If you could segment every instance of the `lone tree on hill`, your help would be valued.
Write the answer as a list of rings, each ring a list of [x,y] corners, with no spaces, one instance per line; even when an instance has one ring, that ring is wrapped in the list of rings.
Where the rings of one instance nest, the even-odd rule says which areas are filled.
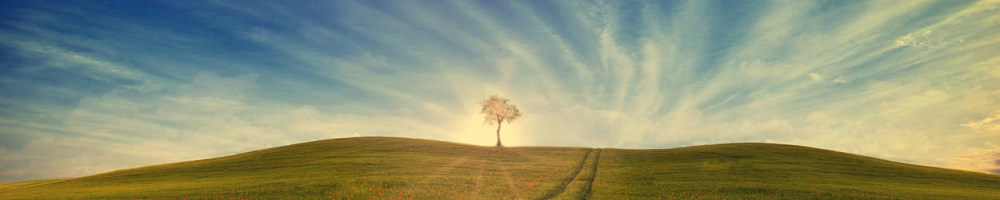
[[[508,124],[521,116],[522,112],[515,106],[517,105],[508,104],[509,99],[497,95],[493,95],[488,98],[478,103],[483,106],[482,107],[481,113],[485,114],[484,124],[492,125],[496,123],[498,127],[496,132],[497,136],[497,141],[496,146],[500,147],[502,144],[500,138],[500,130],[502,123],[506,121]]]

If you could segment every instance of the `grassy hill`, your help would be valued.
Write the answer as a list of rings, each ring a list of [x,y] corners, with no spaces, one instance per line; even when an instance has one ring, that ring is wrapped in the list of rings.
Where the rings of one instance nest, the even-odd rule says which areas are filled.
[[[580,199],[584,198],[597,199],[993,199],[1000,198],[1000,176],[906,164],[826,150],[798,146],[754,143],[712,145],[667,149],[640,150],[557,147],[520,147],[496,148],[427,140],[379,137],[363,137],[315,141],[217,158],[136,168],[71,179],[42,180],[0,184],[0,199]]]
[[[643,198],[668,199],[689,199],[693,197],[705,199],[822,199],[1000,199],[1000,176],[980,173],[906,164],[868,157],[820,149],[789,145],[751,143],[696,146],[670,149],[640,150],[605,150],[598,166],[593,196],[599,199]]]

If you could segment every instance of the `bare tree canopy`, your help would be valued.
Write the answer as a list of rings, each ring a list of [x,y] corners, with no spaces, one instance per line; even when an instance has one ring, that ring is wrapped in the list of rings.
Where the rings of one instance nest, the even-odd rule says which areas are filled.
[[[496,134],[497,134],[497,146],[502,146],[500,138],[500,130],[503,122],[507,122],[508,124],[524,114],[518,109],[516,105],[509,104],[509,99],[497,95],[493,95],[488,98],[478,103],[483,106],[482,107],[481,113],[485,114],[484,120],[484,124],[492,125],[496,124],[498,127]]]

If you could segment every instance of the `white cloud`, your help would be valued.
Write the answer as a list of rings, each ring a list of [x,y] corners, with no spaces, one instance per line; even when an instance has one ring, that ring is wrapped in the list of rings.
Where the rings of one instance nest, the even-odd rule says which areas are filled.
[[[738,65],[737,69],[739,74],[747,76],[756,79],[771,77],[775,77],[783,75],[784,71],[782,67],[776,66],[767,66],[773,63],[765,63],[758,59],[750,62],[743,62]]]
[[[398,114],[402,116],[411,116],[415,114],[414,111],[411,110],[406,108],[398,108],[396,112]]]
[[[295,136],[286,136],[286,132],[248,121],[240,116],[239,112],[255,108],[246,104],[244,94],[255,87],[256,75],[250,74],[234,77],[218,77],[210,72],[195,76],[190,84],[181,86],[174,91],[147,91],[121,88],[99,97],[81,99],[77,107],[67,117],[61,126],[51,128],[73,134],[60,136],[45,134],[18,151],[4,151],[4,161],[21,163],[14,169],[4,165],[0,170],[31,169],[29,173],[20,173],[20,177],[0,177],[6,180],[17,180],[25,178],[39,178],[70,177],[97,173],[122,168],[166,162],[172,162],[218,156],[279,145],[289,144]]]
[[[65,49],[53,44],[33,40],[5,33],[0,33],[0,40],[6,46],[13,46],[22,57],[43,57],[42,63],[30,66],[36,68],[56,68],[59,70],[68,70],[73,71],[87,77],[109,82],[109,78],[122,78],[132,80],[144,80],[150,77],[141,72],[120,64],[108,61],[97,56],[78,52]],[[43,69],[32,69],[35,70],[45,70]]]
[[[1000,78],[1000,66],[996,66],[998,67],[995,67],[995,69],[991,71],[991,74],[995,77],[996,77]]]
[[[985,128],[989,130],[998,131],[1000,131],[1000,123],[994,123],[994,121],[996,121],[1000,120],[1000,114],[996,114],[998,115],[987,117],[977,121],[973,121],[962,124],[964,126],[966,126],[972,128]]]
[[[988,150],[955,157],[949,160],[947,165],[953,167],[961,169],[978,171],[996,174],[1000,174],[1000,149],[991,149],[993,150]]]
[[[3,171],[9,171],[0,177],[5,180],[16,180],[26,178],[33,178],[46,177],[50,178],[61,177],[72,177],[100,173],[123,168],[145,165],[160,162],[181,161],[176,159],[180,153],[190,151],[176,151],[176,147],[154,151],[151,145],[135,146],[110,143],[100,143],[98,139],[86,138],[59,139],[51,137],[45,137],[33,141],[20,150],[0,152],[0,156],[9,164],[0,165],[4,167]]]
[[[848,81],[843,77],[838,77],[834,79],[833,82],[838,83],[847,83]]]
[[[309,118],[316,117],[318,113],[318,109],[316,107],[309,105],[304,105],[297,109],[293,110],[292,110],[291,114],[296,117],[299,118]]]
[[[380,55],[362,54],[364,55],[351,56],[344,58],[341,64],[341,69],[347,70],[346,73],[360,73],[365,72],[372,73],[376,73],[390,69],[389,65],[387,61],[384,56]]]
[[[730,122],[718,116],[705,116],[700,110],[690,110],[678,113],[656,120],[633,116],[622,112],[589,108],[581,104],[561,109],[555,112],[539,113],[524,116],[522,122],[516,125],[519,131],[540,134],[531,136],[528,145],[584,146],[631,148],[659,148],[698,143],[751,142],[761,142],[771,139],[781,139],[807,137],[801,134],[824,134],[830,131],[816,133],[812,126],[796,125],[787,120],[743,120]]]
[[[450,111],[446,108],[442,106],[432,103],[428,102],[423,105],[423,111],[424,115],[428,118],[435,119],[440,119],[441,117],[445,117],[449,115],[450,115]]]
[[[451,133],[448,129],[451,124],[446,121],[439,121],[423,120],[422,118],[389,116],[365,116],[349,114],[337,114],[339,115],[325,116],[314,118],[297,120],[288,125],[288,130],[285,134],[291,134],[300,140],[312,140],[344,137],[353,135],[376,136],[388,136],[411,137],[434,139],[447,139],[442,136]]]
[[[351,114],[328,114],[309,104],[286,110],[271,110],[247,102],[246,94],[255,89],[257,75],[251,74],[232,77],[220,77],[210,73],[204,73],[195,77],[192,82],[173,91],[142,92],[126,89],[120,89],[96,98],[84,98],[59,129],[77,135],[57,137],[49,135],[33,141],[19,151],[0,150],[0,157],[6,164],[0,165],[0,180],[18,180],[29,178],[73,177],[144,165],[207,158],[306,141],[353,136],[393,136],[448,140],[456,133],[455,115],[448,108],[429,102],[422,106],[420,115],[397,116],[392,113],[376,116],[366,116]]]
[[[824,79],[825,78],[821,75],[817,73],[810,73],[808,74],[807,74],[810,79],[816,81],[823,81]]]
[[[806,121],[814,125],[821,126],[829,127],[835,124],[837,121],[836,119],[832,117],[827,115],[826,113],[819,111],[815,111],[811,113],[806,117]]]

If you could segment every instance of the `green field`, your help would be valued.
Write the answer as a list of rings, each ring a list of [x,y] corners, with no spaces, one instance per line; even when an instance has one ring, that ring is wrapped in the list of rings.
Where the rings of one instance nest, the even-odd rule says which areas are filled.
[[[217,158],[128,169],[79,178],[0,183],[0,199],[588,199],[996,199],[1000,198],[1000,176],[980,173],[912,165],[855,155],[800,146],[750,143],[710,145],[668,149],[639,150],[562,147],[488,147],[427,140],[383,137],[363,137],[315,141]]]

